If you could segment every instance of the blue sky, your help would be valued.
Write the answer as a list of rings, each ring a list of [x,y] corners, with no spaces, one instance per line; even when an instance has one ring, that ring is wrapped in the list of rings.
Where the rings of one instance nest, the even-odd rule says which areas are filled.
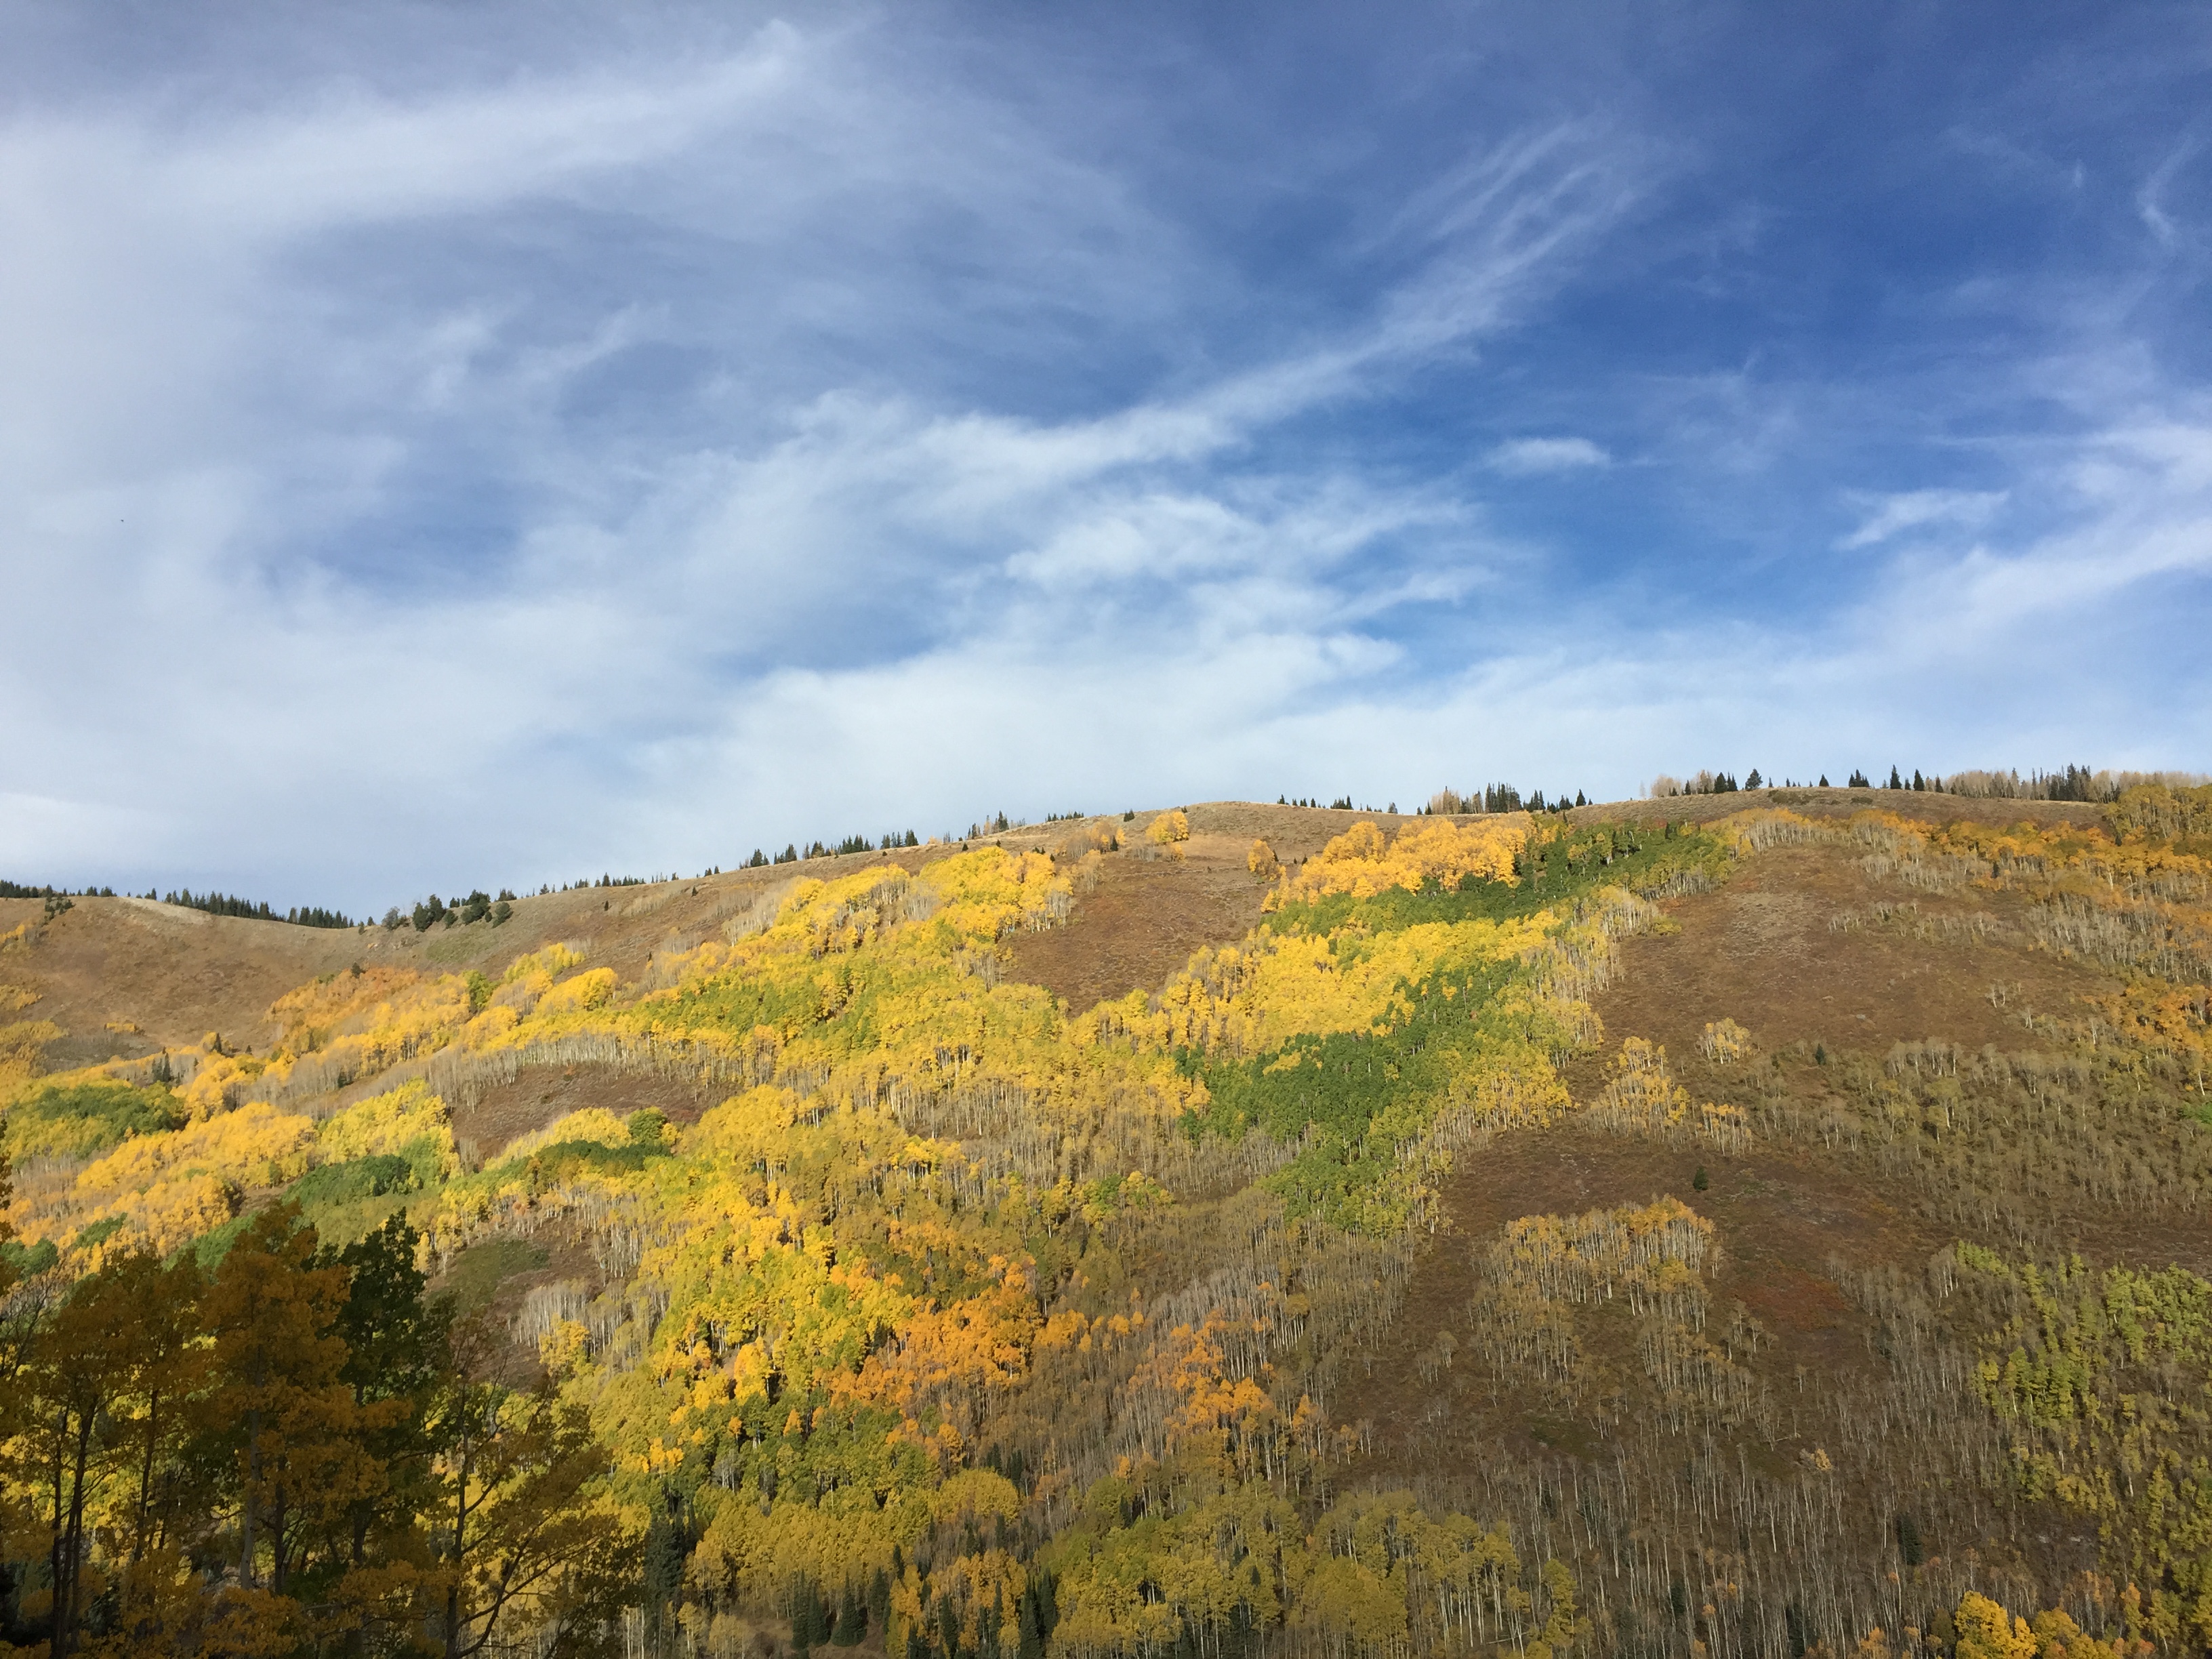
[[[19,880],[204,886],[375,909],[427,890],[736,863],[757,844],[1282,792],[1410,805],[1447,782],[1633,794],[1656,772],[2092,765],[2205,769],[2212,745],[2212,12],[2203,7],[1263,6],[393,7],[190,6],[0,7],[0,872]]]

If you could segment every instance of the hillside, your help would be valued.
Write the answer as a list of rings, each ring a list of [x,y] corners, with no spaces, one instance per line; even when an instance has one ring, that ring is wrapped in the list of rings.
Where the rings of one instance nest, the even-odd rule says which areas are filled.
[[[311,929],[120,898],[0,901],[0,1084],[11,1166],[6,1637],[113,1652],[593,1651],[763,1655],[819,1641],[927,1659],[1202,1653],[2064,1656],[2201,1652],[2212,1643],[2212,792],[2150,785],[2102,805],[1876,790],[1772,790],[1451,818],[1229,803],[1032,825],[982,839],[520,899],[504,923]],[[477,1497],[481,1535],[443,1520]]]

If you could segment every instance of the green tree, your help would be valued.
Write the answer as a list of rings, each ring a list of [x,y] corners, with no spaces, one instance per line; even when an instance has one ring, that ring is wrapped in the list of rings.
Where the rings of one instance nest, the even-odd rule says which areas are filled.
[[[342,1574],[337,1594],[356,1653],[366,1652],[377,1626],[412,1614],[421,1576],[411,1570],[417,1516],[436,1502],[431,1407],[448,1366],[452,1304],[446,1298],[426,1304],[424,1276],[414,1263],[419,1236],[402,1214],[393,1214],[381,1228],[338,1251],[335,1261],[347,1274],[346,1296],[334,1327],[347,1351],[338,1377],[352,1393],[357,1434],[382,1478],[356,1492],[343,1511],[342,1534],[331,1541],[332,1566]]]
[[[690,1541],[678,1494],[664,1491],[661,1502],[654,1506],[643,1545],[642,1601],[647,1650],[658,1653],[672,1646],[677,1631],[676,1614],[681,1595],[684,1566]]]
[[[843,1647],[857,1646],[864,1638],[868,1617],[864,1606],[849,1582],[844,1585],[839,1600],[831,1640],[834,1645]]]

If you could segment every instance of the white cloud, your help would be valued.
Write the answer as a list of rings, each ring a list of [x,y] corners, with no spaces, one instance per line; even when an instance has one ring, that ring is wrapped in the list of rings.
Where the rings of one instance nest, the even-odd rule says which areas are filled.
[[[1838,550],[1855,550],[1883,543],[1905,532],[1933,526],[1962,527],[1972,531],[1987,524],[2007,501],[2006,491],[1984,492],[1943,489],[1922,489],[1874,498],[1874,509],[1864,517],[1858,527],[1834,544]]]
[[[1586,437],[1528,437],[1503,442],[1490,452],[1486,462],[1493,470],[1510,476],[1537,476],[1607,467],[1612,459],[1606,450]]]

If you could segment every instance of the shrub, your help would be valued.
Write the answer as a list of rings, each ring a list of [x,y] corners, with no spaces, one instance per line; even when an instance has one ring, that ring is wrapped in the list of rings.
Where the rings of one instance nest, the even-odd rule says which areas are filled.
[[[305,1208],[333,1206],[412,1190],[419,1184],[415,1166],[404,1157],[386,1152],[324,1165],[298,1178],[287,1190],[287,1195]]]

